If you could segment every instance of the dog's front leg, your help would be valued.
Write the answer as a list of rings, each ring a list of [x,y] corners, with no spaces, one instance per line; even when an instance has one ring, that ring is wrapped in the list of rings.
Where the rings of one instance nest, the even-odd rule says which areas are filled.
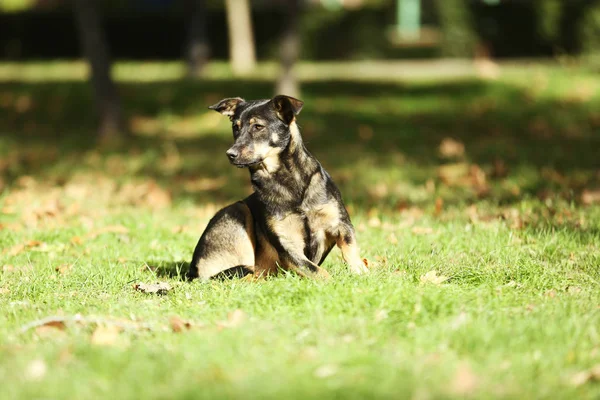
[[[270,219],[268,224],[272,234],[272,241],[276,248],[279,254],[279,258],[285,269],[291,270],[302,276],[309,277],[329,277],[328,273],[306,257],[304,253],[305,242],[304,221],[300,215],[291,213],[281,219],[277,218]]]
[[[356,274],[364,274],[369,272],[362,259],[360,256],[359,247],[358,247],[354,230],[351,226],[349,226],[342,230],[337,238],[336,243],[341,250],[343,259],[350,268],[351,271]]]

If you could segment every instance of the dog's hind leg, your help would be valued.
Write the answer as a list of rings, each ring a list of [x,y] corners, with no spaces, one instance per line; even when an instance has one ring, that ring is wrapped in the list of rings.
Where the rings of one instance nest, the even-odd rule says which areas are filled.
[[[189,279],[199,278],[205,280],[220,275],[230,275],[237,270],[247,270],[254,271],[255,259],[255,239],[252,214],[247,206],[242,202],[237,202],[220,210],[209,222],[196,247],[188,275]]]

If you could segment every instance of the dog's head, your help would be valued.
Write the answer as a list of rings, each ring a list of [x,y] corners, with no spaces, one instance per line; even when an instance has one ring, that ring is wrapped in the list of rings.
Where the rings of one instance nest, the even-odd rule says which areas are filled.
[[[288,96],[278,95],[272,99],[247,101],[241,98],[226,98],[209,108],[229,117],[232,122],[232,128],[234,140],[234,144],[228,149],[226,153],[231,163],[241,168],[259,164],[270,158],[278,155],[288,146],[292,135],[292,128],[295,123],[295,117],[301,110],[304,102]]]

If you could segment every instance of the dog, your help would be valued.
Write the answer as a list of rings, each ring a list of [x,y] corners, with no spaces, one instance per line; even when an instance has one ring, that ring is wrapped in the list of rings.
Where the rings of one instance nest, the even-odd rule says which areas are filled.
[[[224,99],[208,108],[229,117],[232,127],[234,144],[225,152],[232,165],[249,170],[253,191],[251,195],[218,211],[210,221],[195,247],[187,278],[206,280],[220,276],[243,276],[252,274],[258,277],[275,274],[281,269],[294,272],[303,277],[329,277],[329,273],[320,266],[335,245],[341,249],[342,257],[353,273],[360,274],[369,272],[360,256],[355,231],[339,190],[330,176],[304,145],[296,119],[304,105],[303,101],[283,94],[270,99],[247,101],[238,97]]]

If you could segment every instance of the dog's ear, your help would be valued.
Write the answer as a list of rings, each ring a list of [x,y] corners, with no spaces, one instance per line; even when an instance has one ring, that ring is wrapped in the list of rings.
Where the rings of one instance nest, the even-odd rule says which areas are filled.
[[[278,114],[279,118],[287,124],[291,123],[295,116],[299,114],[304,104],[303,101],[297,99],[289,96],[281,95],[276,95],[272,100],[273,105]]]
[[[237,97],[233,98],[228,98],[224,99],[213,105],[208,108],[216,111],[231,118],[234,114],[237,107],[240,103],[244,102],[244,99]]]

